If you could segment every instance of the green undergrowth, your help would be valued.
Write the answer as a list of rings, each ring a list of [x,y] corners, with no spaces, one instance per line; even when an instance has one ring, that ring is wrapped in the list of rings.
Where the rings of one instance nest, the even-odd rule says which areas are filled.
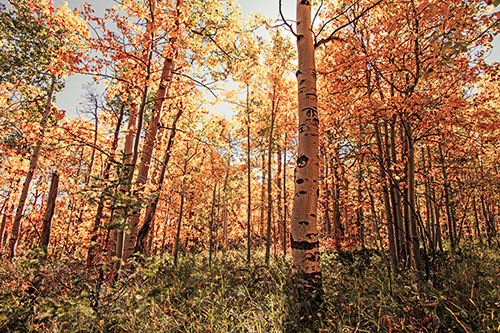
[[[43,266],[35,253],[11,262],[3,259],[0,268],[0,331],[38,332],[281,332],[285,330],[296,332],[316,331],[323,332],[383,332],[414,331],[488,332],[500,330],[500,250],[466,247],[453,254],[442,254],[432,262],[437,271],[422,280],[412,273],[404,272],[390,276],[383,259],[376,251],[326,252],[322,254],[324,300],[322,309],[309,318],[295,317],[290,282],[290,258],[275,258],[268,268],[264,263],[262,254],[258,252],[250,265],[246,266],[242,253],[231,251],[220,254],[210,268],[205,254],[181,256],[178,267],[173,267],[171,255],[141,259],[132,273],[124,271],[114,280],[111,275],[111,265],[101,265],[86,271],[84,259],[57,254],[57,260],[51,256]]]

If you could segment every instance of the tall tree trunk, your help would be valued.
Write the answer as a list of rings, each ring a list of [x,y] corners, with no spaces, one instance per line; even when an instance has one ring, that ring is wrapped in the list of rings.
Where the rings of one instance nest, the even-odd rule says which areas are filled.
[[[33,150],[28,171],[26,175],[18,205],[17,206],[16,214],[13,223],[10,241],[9,242],[10,259],[15,258],[18,243],[20,235],[21,225],[23,215],[26,201],[29,191],[30,185],[34,175],[35,170],[37,166],[46,129],[49,117],[51,112],[52,100],[55,88],[56,78],[53,76],[44,112],[40,124],[40,130],[38,140]]]
[[[323,182],[325,200],[324,204],[325,214],[324,212],[325,224],[324,230],[326,236],[329,237],[331,236],[331,232],[330,209],[330,199],[331,193],[329,184],[328,180],[329,178],[329,163],[328,158],[326,152],[323,153],[324,171],[324,184]]]
[[[443,152],[441,143],[439,143],[439,150],[442,166],[443,182],[447,215],[448,219],[448,229],[451,247],[452,249],[455,248],[456,242],[456,236],[455,221],[454,210],[452,206],[450,190],[449,185]]]
[[[435,245],[434,241],[435,237],[434,233],[435,229],[433,226],[434,215],[430,195],[430,181],[429,176],[431,169],[427,167],[425,155],[426,155],[424,146],[422,148],[422,161],[424,177],[424,186],[425,192],[424,192],[426,208],[426,230],[427,228],[426,234],[428,235],[429,247],[432,253],[436,252],[435,251]]]
[[[247,202],[247,255],[246,262],[247,260],[247,265],[250,264],[251,252],[251,216],[252,212],[251,197],[251,158],[250,154],[251,146],[250,147],[251,141],[250,134],[251,124],[249,102],[249,86],[247,83],[246,96],[247,123],[247,149],[246,153],[247,157],[247,197],[248,195]]]
[[[413,266],[416,271],[421,271],[422,266],[417,228],[417,214],[415,200],[415,148],[412,129],[409,120],[405,122],[408,147],[408,201],[410,213],[410,226],[409,230],[410,234],[410,246],[411,258]]]
[[[52,178],[48,198],[43,220],[41,238],[40,243],[43,253],[43,258],[47,258],[46,257],[48,253],[48,248],[50,237],[52,218],[54,213],[56,200],[58,192],[59,179],[59,175],[56,171],[52,174]]]
[[[365,246],[364,242],[363,219],[362,196],[362,186],[363,172],[362,168],[363,162],[364,157],[361,155],[359,164],[358,177],[357,200],[356,219],[357,239],[360,243],[362,248],[366,247]]]
[[[393,206],[393,214],[395,229],[395,237],[398,262],[399,264],[406,255],[405,248],[405,233],[403,216],[401,206],[401,191],[399,182],[396,177],[391,177],[391,199]],[[394,115],[391,120],[390,139],[390,153],[391,157],[390,161],[396,165],[397,164],[396,143],[396,136],[395,132],[396,128],[396,115]],[[387,169],[389,173],[391,169],[391,165],[388,164]]]
[[[10,222],[11,222],[14,209],[14,204],[9,202],[9,205],[6,209],[3,215],[0,230],[1,239],[0,240],[0,247],[3,247],[2,248],[6,245],[8,238],[7,227]]]
[[[401,122],[400,132],[401,130],[401,140],[403,143],[403,150],[402,159],[404,162],[404,178],[403,183],[405,184],[402,192],[404,220],[404,250],[406,262],[404,263],[409,264],[410,259],[411,255],[410,242],[411,242],[410,235],[410,207],[408,197],[409,199],[409,178],[408,171],[409,173],[408,152],[408,143],[405,126]]]
[[[288,210],[287,195],[286,178],[287,160],[286,156],[287,152],[286,146],[287,142],[287,135],[285,132],[285,144],[284,148],[283,167],[283,255],[286,256],[287,250],[287,222]]]
[[[483,240],[482,238],[480,225],[479,220],[477,207],[476,200],[476,195],[474,195],[473,198],[473,206],[475,222],[476,235],[478,238],[481,245],[483,245]]]
[[[212,263],[214,241],[213,236],[215,220],[215,213],[216,197],[217,183],[215,183],[213,191],[212,201],[211,214],[209,224],[209,267],[211,267]]]
[[[298,104],[299,122],[298,155],[295,179],[295,192],[291,228],[292,267],[300,312],[315,314],[318,306],[322,301],[322,282],[320,265],[319,244],[317,224],[317,209],[319,185],[319,117],[317,107],[315,55],[312,32],[311,13],[311,3],[307,0],[297,0],[297,34],[298,68],[297,74],[298,88]]]
[[[91,267],[93,262],[94,256],[94,252],[98,244],[99,230],[101,226],[101,221],[104,214],[104,209],[105,197],[101,195],[98,205],[91,234],[90,244],[87,255],[87,267]],[[111,147],[111,157],[106,161],[106,165],[104,170],[103,177],[104,182],[108,181],[110,176],[111,168],[114,159],[116,155],[116,151],[118,144],[120,130],[123,119],[125,107],[125,103],[122,102],[119,113],[115,129]]]
[[[120,193],[124,198],[129,194],[130,190],[129,174],[133,172],[132,158],[134,140],[136,133],[137,109],[132,105],[129,116],[127,133],[125,137],[123,164],[123,168],[120,174],[120,180],[121,184],[119,188]],[[115,240],[115,253],[118,258],[123,258],[124,239],[125,241],[124,234],[125,232],[121,229],[116,231]],[[123,220],[121,221],[125,222],[127,218],[127,207],[119,207],[119,214]],[[115,209],[113,204],[112,211],[113,213]],[[141,135],[138,132],[137,135]],[[113,216],[112,212],[111,216]]]
[[[154,219],[161,194],[162,191],[168,163],[170,159],[176,131],[178,121],[183,112],[182,106],[180,107],[173,121],[168,140],[163,161],[162,166],[159,177],[156,192],[157,194],[153,200],[149,204],[146,210],[145,219],[144,223],[139,232],[137,238],[137,242],[136,246],[135,251],[145,254],[145,250],[146,246],[145,242],[150,231],[152,223]]]
[[[333,215],[333,220],[335,243],[335,248],[338,252],[341,248],[341,243],[344,239],[345,233],[342,223],[341,217],[340,206],[340,198],[341,194],[340,185],[340,176],[337,169],[340,163],[338,152],[335,152],[335,159],[337,166],[333,163],[331,165],[331,171],[334,175],[334,179],[332,181],[332,193]]]
[[[228,160],[228,165],[226,169],[226,172],[224,180],[224,185],[222,193],[223,193],[223,197],[222,201],[224,205],[222,211],[222,215],[223,231],[222,229],[223,235],[223,249],[225,250],[227,245],[228,237],[227,213],[227,209],[226,205],[227,199],[227,189],[229,177],[229,174],[230,160]],[[221,204],[220,206],[219,204],[219,210],[220,208]]]
[[[184,203],[185,197],[183,192],[181,194],[181,199],[179,213],[179,218],[178,218],[176,234],[174,248],[174,254],[173,252],[174,258],[174,266],[177,266],[178,259],[178,255],[180,240],[181,226],[183,214]],[[183,187],[180,191],[184,191]]]
[[[267,200],[268,204],[267,211],[267,222],[266,239],[266,243],[265,262],[267,266],[269,264],[270,254],[271,240],[272,218],[272,169],[271,171],[272,163],[272,155],[273,135],[275,116],[277,105],[277,103],[274,99],[272,102],[270,131],[269,135],[268,148],[267,171]]]
[[[389,194],[387,182],[388,175],[383,167],[388,163],[384,163],[385,159],[381,136],[379,126],[379,124],[374,124],[376,139],[378,150],[379,158],[378,156],[381,182],[382,186],[383,198],[385,208],[385,212],[388,237],[389,245],[389,250],[391,266],[393,270],[397,268],[397,262],[394,231],[393,216],[390,204]]]
[[[136,189],[136,194],[140,196],[144,190],[145,185],[148,180],[149,169],[160,121],[161,113],[167,90],[171,82],[174,56],[172,54],[165,59],[160,80],[160,85],[157,93],[153,110],[153,117],[150,122],[146,136],[141,156],[142,156],[138,171],[137,180],[135,185]],[[132,213],[129,224],[130,228],[130,231],[126,238],[126,243],[123,255],[123,259],[126,260],[133,254],[136,244],[140,215],[140,208]],[[175,42],[171,40],[170,43]]]
[[[2,217],[2,221],[0,227],[0,248],[2,248],[6,242],[7,238],[7,223],[10,222],[12,211],[14,209],[14,205],[11,202],[12,193],[14,192],[19,182],[19,178],[18,180],[12,182],[7,194],[7,196],[2,206],[1,212],[3,213]],[[2,252],[0,249],[0,256]]]
[[[260,221],[259,232],[260,240],[264,239],[264,231],[265,221],[264,223],[266,207],[267,206],[265,201],[266,189],[266,179],[267,179],[266,175],[265,154],[263,150],[261,157],[262,157],[262,174],[261,193],[260,214]]]
[[[277,196],[277,212],[278,218],[277,227],[277,231],[275,234],[275,243],[279,243],[279,239],[283,233],[283,212],[282,207],[282,181],[281,177],[282,165],[282,153],[281,148],[278,147],[276,156],[277,158],[277,172],[276,177],[277,193],[276,198]]]

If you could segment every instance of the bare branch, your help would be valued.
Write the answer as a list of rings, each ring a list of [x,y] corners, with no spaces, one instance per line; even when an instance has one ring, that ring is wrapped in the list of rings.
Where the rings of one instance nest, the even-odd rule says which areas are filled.
[[[334,35],[339,31],[355,22],[361,18],[363,16],[370,10],[378,5],[384,1],[385,0],[380,0],[363,10],[360,14],[356,15],[353,19],[346,23],[338,27],[326,38],[324,38],[316,42],[314,46],[316,48],[333,40],[340,40],[339,38]]]
[[[292,27],[285,18],[282,11],[282,0],[279,0],[279,10],[280,16],[283,22],[288,28],[293,35],[297,38],[298,38],[298,36],[295,31],[294,31]]]

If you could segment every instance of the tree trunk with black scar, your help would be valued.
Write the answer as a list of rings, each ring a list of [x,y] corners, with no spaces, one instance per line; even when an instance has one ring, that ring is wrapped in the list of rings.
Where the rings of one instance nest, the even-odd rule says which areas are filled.
[[[317,215],[319,168],[319,123],[317,105],[315,57],[311,21],[311,4],[309,0],[297,0],[297,33],[298,67],[297,75],[298,87],[299,138],[298,147],[298,156],[295,177],[295,190],[290,239],[292,248],[294,283],[300,315],[314,315],[322,301],[322,285],[317,224]]]
[[[44,214],[40,244],[43,252],[42,255],[43,259],[45,259],[48,253],[48,248],[50,237],[52,219],[54,212],[55,208],[55,204],[58,192],[59,179],[59,175],[57,172],[53,172],[47,203],[46,209]]]
[[[335,244],[335,248],[337,251],[341,249],[341,243],[344,238],[344,230],[341,219],[340,202],[340,176],[336,166],[333,162],[330,167],[333,174],[335,178],[332,178],[332,194],[333,216],[333,221]],[[335,160],[338,166],[340,162],[340,159],[338,159],[338,152],[336,152],[335,155],[336,156]]]
[[[9,255],[11,259],[15,257],[20,234],[21,226],[25,205],[27,199],[30,186],[35,170],[37,167],[45,132],[52,107],[52,100],[56,83],[56,79],[53,77],[44,112],[41,119],[39,136],[32,154],[28,171],[26,175],[13,223],[11,235],[9,242]]]

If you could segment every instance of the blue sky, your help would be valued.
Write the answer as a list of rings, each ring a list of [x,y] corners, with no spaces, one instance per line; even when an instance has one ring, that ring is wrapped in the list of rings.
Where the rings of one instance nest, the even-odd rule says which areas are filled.
[[[74,116],[77,114],[76,110],[78,106],[78,100],[82,100],[84,92],[83,87],[86,83],[92,81],[91,78],[83,75],[74,75],[66,80],[66,88],[56,96],[56,105],[61,109],[66,110],[68,116]],[[262,13],[267,17],[277,19],[279,14],[278,5],[278,0],[240,0],[239,3],[242,9],[244,15],[255,13]],[[69,8],[80,8],[84,2],[91,4],[98,16],[103,16],[105,9],[116,4],[113,0],[67,0]],[[287,18],[293,19],[295,15],[295,1],[283,0],[283,10]],[[232,111],[230,106],[226,105],[219,105],[213,111],[217,113],[221,113],[230,118]],[[54,0],[55,8],[61,5],[65,2],[62,0]],[[0,2],[5,2],[8,0],[0,0]]]

